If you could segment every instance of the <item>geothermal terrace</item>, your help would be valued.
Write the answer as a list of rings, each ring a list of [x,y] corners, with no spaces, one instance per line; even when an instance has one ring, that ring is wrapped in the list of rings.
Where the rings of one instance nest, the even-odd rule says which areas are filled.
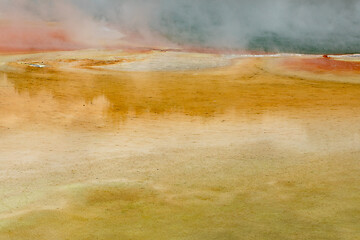
[[[169,50],[135,49],[131,50],[82,50],[0,55],[0,240],[34,239],[38,240],[61,239],[250,239],[357,239],[360,234],[360,62],[358,56],[272,55],[267,56],[192,52]]]

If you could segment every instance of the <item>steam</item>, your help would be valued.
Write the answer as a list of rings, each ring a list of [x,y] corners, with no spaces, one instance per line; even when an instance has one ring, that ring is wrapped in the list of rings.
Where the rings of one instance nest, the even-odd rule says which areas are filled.
[[[0,0],[0,49],[28,50],[35,49],[72,49],[94,47],[100,47],[111,41],[120,39],[124,36],[116,29],[110,29],[107,22],[97,20],[84,9],[81,9],[75,6],[73,1],[59,1],[51,0],[47,1],[35,0]]]
[[[0,48],[8,47],[29,49],[45,48],[96,48],[135,44],[142,46],[214,48],[232,50],[250,50],[272,52],[331,53],[349,53],[360,52],[360,1],[354,0],[339,1],[331,0],[318,1],[314,0],[301,0],[297,1],[287,0],[226,0],[222,1],[212,0],[57,0],[0,0]]]

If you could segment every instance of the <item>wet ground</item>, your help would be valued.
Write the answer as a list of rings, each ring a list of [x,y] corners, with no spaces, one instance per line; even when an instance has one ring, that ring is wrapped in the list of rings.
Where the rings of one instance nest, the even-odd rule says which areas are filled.
[[[41,53],[24,55],[0,55],[0,239],[266,239],[356,239],[360,237],[360,82],[356,58],[321,58],[317,56],[279,56],[257,57],[171,51],[87,51]]]

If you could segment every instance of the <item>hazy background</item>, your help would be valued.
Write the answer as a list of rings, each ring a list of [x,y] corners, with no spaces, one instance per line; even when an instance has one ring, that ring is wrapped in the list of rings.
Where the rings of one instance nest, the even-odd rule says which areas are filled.
[[[251,50],[275,52],[326,53],[360,53],[360,0],[270,0],[129,0],[0,0],[0,46],[17,44],[18,47],[31,48],[41,48],[41,46],[72,48],[87,47],[103,47],[110,44],[114,44],[119,39],[131,41],[132,38],[145,45],[191,47],[205,47],[235,50]],[[26,37],[32,33],[36,34],[31,37]]]

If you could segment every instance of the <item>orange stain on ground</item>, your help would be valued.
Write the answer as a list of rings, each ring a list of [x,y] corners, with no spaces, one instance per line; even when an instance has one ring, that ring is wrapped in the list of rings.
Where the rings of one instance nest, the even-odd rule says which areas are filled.
[[[360,72],[360,62],[348,61],[338,60],[332,59],[328,57],[325,57],[321,58],[295,58],[285,59],[287,60],[283,62],[285,66],[295,70],[302,70],[316,72],[327,72],[325,73],[332,72]]]

